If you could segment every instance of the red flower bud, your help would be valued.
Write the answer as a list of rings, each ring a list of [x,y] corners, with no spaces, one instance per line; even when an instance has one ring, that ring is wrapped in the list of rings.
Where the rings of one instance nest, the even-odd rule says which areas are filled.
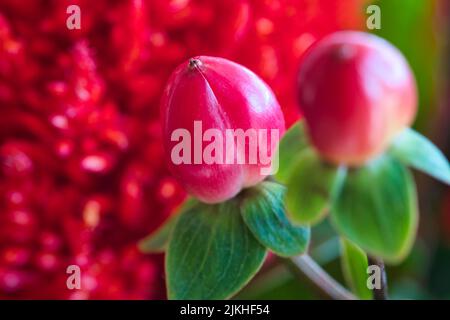
[[[243,188],[255,185],[270,173],[271,157],[285,128],[283,115],[279,105],[271,89],[255,74],[242,66],[222,58],[198,56],[180,65],[171,76],[163,96],[161,108],[164,141],[170,169],[189,193],[207,203],[214,203],[224,201],[233,197]],[[246,134],[242,140],[242,133]]]
[[[397,49],[387,42],[376,36],[358,32],[336,32],[318,42],[307,54],[300,71],[299,84],[299,98],[312,142],[324,158],[332,162],[353,165],[359,165],[384,151],[393,136],[405,127],[410,125],[415,117],[417,106],[417,96],[415,80],[407,61]]]

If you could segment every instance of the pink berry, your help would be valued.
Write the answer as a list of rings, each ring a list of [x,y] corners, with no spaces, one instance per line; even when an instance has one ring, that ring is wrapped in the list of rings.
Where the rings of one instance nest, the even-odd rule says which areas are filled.
[[[161,108],[163,131],[163,138],[170,169],[187,191],[202,201],[209,203],[221,202],[233,197],[243,188],[252,186],[264,179],[267,174],[261,173],[266,165],[262,160],[261,153],[272,156],[278,142],[285,129],[284,118],[279,105],[271,89],[255,74],[241,65],[222,58],[199,56],[183,63],[176,69],[170,78],[163,96]],[[226,147],[226,133],[229,129],[234,130],[241,129],[245,132],[251,128],[257,135],[266,133],[267,144],[251,139],[245,139],[245,149],[240,150],[236,139],[234,145],[234,158],[230,161],[224,161],[231,153]],[[176,153],[175,149],[182,138],[176,139],[173,134],[179,129],[187,131],[191,137],[187,144],[191,151],[190,154]],[[205,158],[208,147],[213,140],[223,152],[213,162]],[[199,142],[199,124],[204,138],[206,138],[206,132],[211,129],[220,131],[223,139],[217,141],[216,137]],[[252,162],[250,149],[257,145],[257,160]],[[181,162],[174,161],[173,154],[182,156],[185,161]],[[275,132],[279,133],[277,137],[270,135]],[[244,158],[238,161],[238,155]],[[213,157],[218,154],[212,152]]]
[[[417,94],[414,76],[407,62],[399,50],[386,41],[376,36],[360,32],[345,31],[332,34],[315,44],[307,54],[301,67],[299,81],[299,100],[306,121],[309,134],[313,144],[324,158],[334,163],[358,166],[383,152],[395,134],[413,122],[417,109]]]

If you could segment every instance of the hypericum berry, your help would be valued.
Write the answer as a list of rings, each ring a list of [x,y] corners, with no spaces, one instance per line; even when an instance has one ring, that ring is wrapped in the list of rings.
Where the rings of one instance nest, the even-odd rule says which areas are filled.
[[[417,96],[415,80],[409,65],[398,49],[384,40],[376,36],[360,32],[345,31],[332,34],[315,44],[306,55],[300,71],[299,82],[299,98],[312,142],[323,157],[334,163],[356,166],[362,164],[382,152],[395,134],[412,123],[417,109]]]
[[[241,65],[222,58],[198,56],[180,65],[174,72],[170,78],[163,96],[161,108],[164,144],[169,161],[169,166],[172,172],[184,186],[190,194],[207,203],[215,203],[224,201],[233,197],[243,188],[255,185],[262,180],[270,173],[271,157],[285,128],[284,119],[279,105],[271,89],[255,74]]]

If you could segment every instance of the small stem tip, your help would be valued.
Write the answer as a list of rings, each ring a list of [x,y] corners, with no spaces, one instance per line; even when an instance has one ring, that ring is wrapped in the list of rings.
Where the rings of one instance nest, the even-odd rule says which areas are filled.
[[[368,256],[368,261],[369,265],[375,265],[379,267],[381,272],[380,276],[381,276],[380,282],[381,286],[379,289],[373,289],[373,299],[376,300],[387,300],[388,298],[387,275],[386,276],[385,266],[383,260],[375,257]]]
[[[192,70],[195,68],[197,68],[201,66],[202,64],[200,60],[199,59],[191,58],[189,60],[189,69]]]

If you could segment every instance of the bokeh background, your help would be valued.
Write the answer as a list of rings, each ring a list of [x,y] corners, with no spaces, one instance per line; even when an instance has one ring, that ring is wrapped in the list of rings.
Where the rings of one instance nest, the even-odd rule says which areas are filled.
[[[366,7],[373,2],[381,7],[381,29],[374,31],[392,42],[406,55],[417,77],[420,93],[420,110],[415,126],[449,155],[450,83],[450,0],[96,0],[0,0],[0,298],[39,299],[165,299],[163,260],[162,255],[143,255],[136,249],[136,242],[157,227],[183,200],[186,195],[167,170],[162,148],[159,121],[159,99],[168,76],[179,63],[194,55],[212,55],[225,57],[245,65],[262,77],[274,90],[282,106],[288,126],[300,118],[294,91],[297,70],[306,49],[323,36],[339,29],[366,30]],[[450,298],[450,189],[425,176],[417,175],[421,206],[421,222],[418,240],[412,254],[402,265],[387,270],[391,296],[397,298]],[[318,298],[314,291],[283,266],[269,261],[260,273],[236,298],[304,299]],[[338,280],[343,281],[339,261],[339,241],[330,226],[325,222],[314,229],[311,255]],[[66,267],[72,264],[81,266],[82,290],[69,290],[66,286]],[[81,30],[68,30],[66,7],[75,3],[81,7]]]

